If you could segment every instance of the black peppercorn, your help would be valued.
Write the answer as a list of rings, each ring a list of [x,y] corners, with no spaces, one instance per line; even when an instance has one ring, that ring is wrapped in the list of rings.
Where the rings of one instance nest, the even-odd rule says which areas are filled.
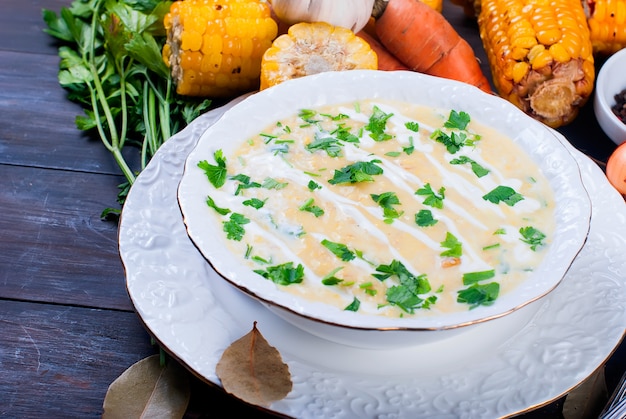
[[[619,93],[614,96],[614,98],[616,103],[611,108],[613,112],[622,122],[626,124],[626,89],[624,89]]]

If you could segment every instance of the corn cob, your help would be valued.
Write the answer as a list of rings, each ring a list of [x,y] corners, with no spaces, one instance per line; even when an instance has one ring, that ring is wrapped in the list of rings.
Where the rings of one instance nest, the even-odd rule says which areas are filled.
[[[265,1],[255,0],[184,0],[173,2],[169,12],[164,18],[164,23],[167,33],[167,40],[162,52],[163,59],[170,68],[176,85],[177,93],[181,95],[215,97],[231,97],[237,94],[258,89],[260,81],[260,73],[262,54],[270,47],[273,40],[277,35],[277,24],[271,17],[269,5]]]
[[[431,7],[439,12],[442,12],[443,8],[443,0],[420,0],[425,3]]]
[[[626,47],[626,0],[583,0],[583,4],[587,18],[594,53],[598,55],[609,55],[625,47]]]
[[[582,5],[578,0],[481,0],[478,18],[479,30],[491,69],[494,84],[499,94],[536,119],[552,127],[556,127],[567,124],[573,120],[581,107],[588,99],[593,89],[595,73],[591,42]]]
[[[377,69],[378,65],[377,55],[366,41],[358,37],[349,29],[322,22],[303,22],[292,25],[286,33],[275,39],[272,46],[263,54],[261,72],[261,90],[290,79],[296,78],[327,71],[337,71],[357,69]]]

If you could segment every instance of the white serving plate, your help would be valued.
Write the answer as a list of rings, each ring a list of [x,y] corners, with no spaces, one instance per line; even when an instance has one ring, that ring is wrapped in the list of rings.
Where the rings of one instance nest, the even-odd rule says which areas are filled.
[[[250,96],[226,112],[222,118],[204,132],[187,159],[178,192],[178,198],[189,236],[214,269],[234,286],[266,303],[270,309],[297,326],[317,335],[339,342],[361,347],[391,348],[444,339],[468,326],[477,326],[517,310],[543,297],[557,286],[586,240],[591,212],[591,206],[574,157],[547,127],[526,115],[510,103],[496,96],[487,94],[467,84],[407,71],[390,72],[366,70],[329,72],[289,81]],[[430,106],[448,111],[452,109],[467,112],[473,120],[493,128],[507,136],[524,149],[537,164],[548,179],[555,193],[555,212],[556,226],[548,252],[536,270],[512,292],[501,295],[493,305],[434,316],[395,317],[359,315],[341,308],[319,303],[282,291],[271,281],[267,281],[240,262],[238,257],[230,251],[220,223],[211,218],[214,212],[206,206],[206,198],[215,191],[197,164],[203,160],[213,161],[214,152],[221,149],[227,156],[243,143],[275,121],[295,114],[301,109],[314,109],[327,104],[340,104],[376,98],[394,100]]]
[[[504,317],[513,330],[503,327],[486,334],[465,333],[447,340],[412,348],[392,351],[355,349],[312,336],[279,319],[256,301],[233,289],[214,272],[189,239],[179,210],[176,193],[185,160],[203,132],[221,116],[225,109],[221,108],[203,115],[165,143],[138,177],[125,203],[119,229],[119,250],[125,269],[129,295],[142,322],[163,348],[195,374],[210,383],[220,385],[214,369],[222,353],[228,345],[251,330],[254,321],[267,340],[280,351],[292,374],[294,386],[288,397],[270,406],[270,412],[304,419],[322,417],[349,418],[399,417],[462,418],[494,418],[522,413],[561,397],[601,366],[624,336],[626,319],[626,209],[623,199],[611,186],[600,169],[589,159],[567,144],[581,167],[583,180],[591,195],[593,213],[588,240],[559,287],[545,298],[539,310],[530,320],[513,315]]]

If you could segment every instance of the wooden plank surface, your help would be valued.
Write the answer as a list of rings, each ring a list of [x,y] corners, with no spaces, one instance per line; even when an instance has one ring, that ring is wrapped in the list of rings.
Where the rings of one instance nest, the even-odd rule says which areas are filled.
[[[5,51],[0,50],[0,110],[2,121],[0,128],[0,163],[115,174],[121,173],[109,152],[105,149],[100,140],[77,129],[74,122],[76,116],[84,113],[79,105],[69,101],[65,91],[59,84],[57,75],[59,58],[55,55],[45,55]]]
[[[88,309],[66,306],[9,301],[3,301],[0,305],[0,363],[2,370],[0,377],[0,417],[21,418],[81,418],[100,417],[102,413],[101,407],[108,387],[125,369],[141,359],[159,351],[150,344],[150,339],[138,320],[135,313],[109,310]]]
[[[18,166],[0,165],[0,176],[3,186],[0,190],[2,245],[0,253],[0,298],[16,299],[128,310],[132,309],[125,287],[124,273],[117,248],[117,223],[101,221],[100,216],[103,209],[115,202],[118,184],[122,177]]]

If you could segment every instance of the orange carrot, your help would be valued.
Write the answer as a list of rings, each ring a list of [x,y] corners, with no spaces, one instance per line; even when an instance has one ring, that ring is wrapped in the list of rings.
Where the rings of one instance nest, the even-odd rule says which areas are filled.
[[[412,70],[432,75],[469,83],[487,92],[493,93],[489,83],[482,71],[471,46],[460,36],[443,15],[419,0],[390,0],[381,15],[376,17],[375,25],[376,33],[380,41],[391,53]]]
[[[377,39],[367,32],[361,29],[356,35],[366,41],[378,56],[378,69],[383,71],[404,70],[409,70],[409,68],[400,61],[383,46]]]

